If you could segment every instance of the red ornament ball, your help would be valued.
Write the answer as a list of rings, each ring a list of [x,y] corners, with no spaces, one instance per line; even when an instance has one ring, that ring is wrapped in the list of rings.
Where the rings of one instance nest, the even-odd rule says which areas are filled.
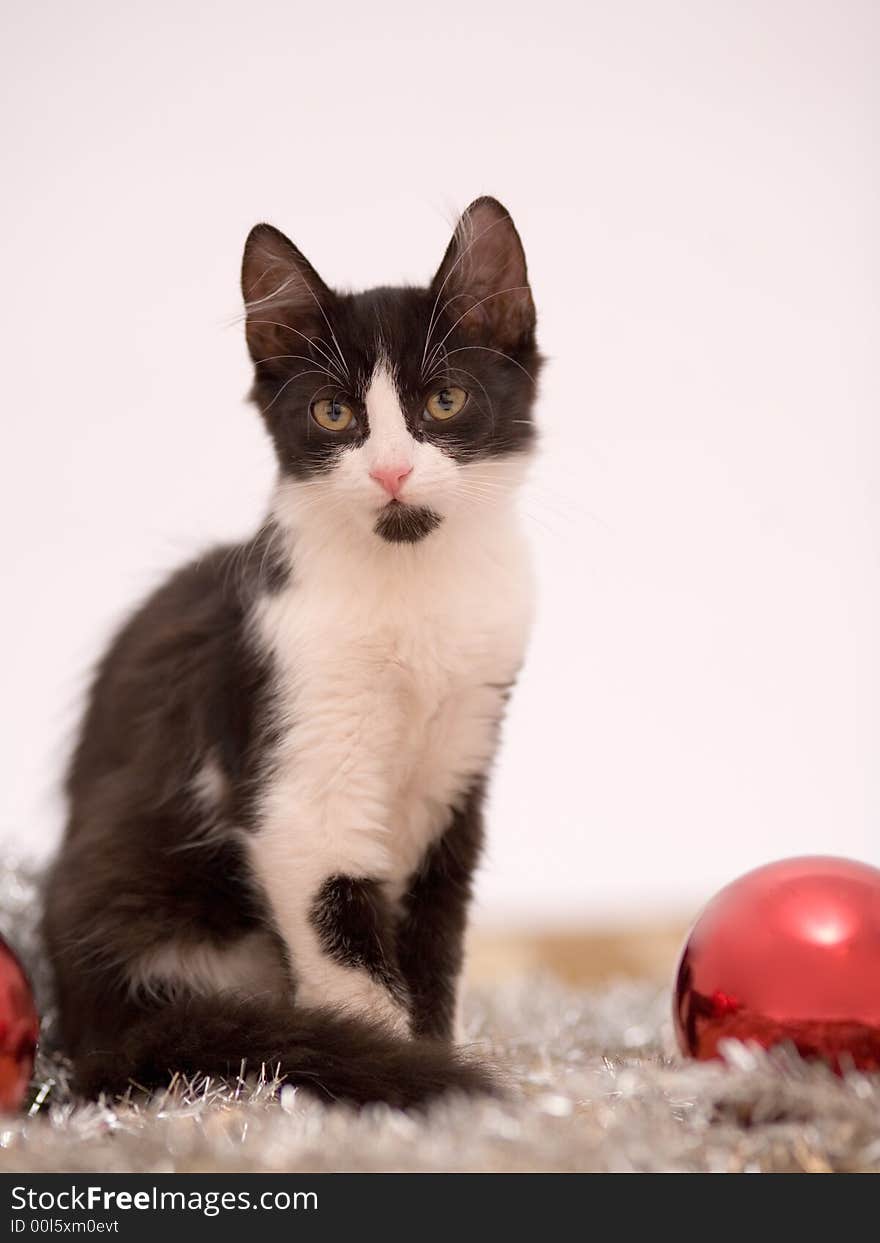
[[[0,1111],[9,1112],[17,1110],[25,1098],[32,1074],[39,1029],[39,1018],[28,979],[18,959],[7,943],[0,938]]]
[[[793,1043],[803,1057],[824,1059],[837,1071],[852,1065],[864,1070],[880,1070],[880,869],[841,858],[816,856],[782,860],[751,871],[720,891],[700,914],[684,946],[677,973],[674,1003],[675,1030],[681,1051],[702,1060],[719,1056],[719,1042],[729,1038],[754,1042],[766,1048],[785,1042]]]

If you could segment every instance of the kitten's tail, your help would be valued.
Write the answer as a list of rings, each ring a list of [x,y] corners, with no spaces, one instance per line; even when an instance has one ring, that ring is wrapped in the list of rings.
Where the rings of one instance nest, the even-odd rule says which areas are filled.
[[[264,1067],[271,1073],[277,1069],[287,1082],[308,1087],[327,1099],[362,1104],[381,1101],[401,1108],[419,1104],[450,1090],[466,1093],[498,1093],[498,1083],[490,1072],[439,1041],[396,1038],[378,1026],[330,1011],[298,1009],[277,1004],[227,998],[181,998],[140,1016],[109,1038],[96,1042],[111,1048],[81,1047],[74,1061],[78,1089],[92,1096],[102,1091],[123,1091],[132,1083],[148,1088],[166,1084],[174,1071],[236,1077],[244,1060],[249,1073]]]

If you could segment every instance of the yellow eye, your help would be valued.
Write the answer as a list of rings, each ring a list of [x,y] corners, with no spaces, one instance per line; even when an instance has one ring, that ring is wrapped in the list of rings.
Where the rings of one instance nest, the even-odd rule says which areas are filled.
[[[337,399],[321,399],[313,402],[311,408],[312,417],[319,426],[331,432],[340,432],[348,429],[354,421],[354,410],[346,403]]]
[[[459,387],[451,386],[442,389],[432,394],[427,401],[424,414],[430,419],[442,421],[451,419],[459,413],[464,407],[468,398],[467,392]]]

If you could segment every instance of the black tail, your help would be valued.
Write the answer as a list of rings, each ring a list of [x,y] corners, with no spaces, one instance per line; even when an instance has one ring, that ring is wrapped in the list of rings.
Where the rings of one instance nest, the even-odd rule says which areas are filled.
[[[381,1101],[400,1107],[419,1104],[450,1090],[467,1093],[498,1092],[492,1073],[472,1063],[449,1046],[436,1041],[396,1039],[378,1026],[329,1011],[297,1009],[273,1003],[195,997],[177,1000],[140,1015],[107,1038],[82,1042],[74,1060],[78,1088],[91,1096],[103,1091],[123,1091],[132,1083],[149,1088],[165,1084],[174,1071],[236,1077],[245,1059],[248,1072],[279,1069],[288,1082],[308,1087],[329,1100],[343,1100],[358,1104]]]

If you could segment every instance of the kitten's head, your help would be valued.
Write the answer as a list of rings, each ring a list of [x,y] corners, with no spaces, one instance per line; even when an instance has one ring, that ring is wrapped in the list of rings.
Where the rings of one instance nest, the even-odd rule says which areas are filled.
[[[302,522],[360,525],[381,541],[415,543],[427,537],[454,513],[502,505],[517,485],[534,436],[532,409],[540,357],[535,344],[535,313],[522,245],[510,216],[497,200],[481,197],[464,212],[434,279],[427,288],[377,288],[357,295],[330,290],[296,247],[275,228],[261,223],[250,232],[244,252],[242,282],[247,311],[247,342],[255,367],[254,397],[272,435],[287,493]]]

